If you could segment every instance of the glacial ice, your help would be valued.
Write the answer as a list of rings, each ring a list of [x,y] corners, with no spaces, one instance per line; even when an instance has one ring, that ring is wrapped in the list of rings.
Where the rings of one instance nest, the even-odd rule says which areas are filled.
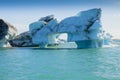
[[[32,39],[31,35],[29,31],[25,31],[27,32],[24,32],[16,36],[14,39],[10,40],[9,41],[12,47],[32,47],[37,46],[39,45],[35,45],[32,43]]]
[[[10,47],[12,45],[9,44],[9,40],[10,40],[14,39],[17,34],[17,29],[7,22],[3,21],[5,20],[0,19],[0,47]]]
[[[43,21],[36,21],[38,22],[31,23],[30,26],[30,31],[29,29],[30,33],[35,33],[37,30],[38,30],[42,28],[45,24]],[[32,34],[32,35],[33,35],[34,34]]]
[[[40,20],[29,25],[30,32],[32,36],[32,40],[33,44],[35,44],[39,45],[43,48],[47,47],[47,45],[52,44],[56,44],[57,42],[58,46],[63,40],[65,42],[62,45],[66,44],[65,45],[70,43],[73,42],[77,45],[77,48],[93,48],[102,47],[103,43],[104,45],[105,34],[101,24],[100,17],[101,19],[101,9],[99,8],[94,8],[89,10],[83,11],[79,13],[75,16],[70,17],[66,18],[60,22],[58,24],[58,21],[53,17],[55,16],[51,15],[41,18]],[[63,34],[66,33],[67,35],[67,40],[61,39],[58,37],[62,34]]]

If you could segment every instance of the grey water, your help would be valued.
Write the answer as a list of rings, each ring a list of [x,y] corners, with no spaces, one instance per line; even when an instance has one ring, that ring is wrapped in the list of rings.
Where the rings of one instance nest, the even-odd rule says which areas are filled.
[[[120,80],[120,46],[116,46],[118,47],[101,48],[91,49],[49,49],[23,48],[1,48],[0,51],[0,80]]]

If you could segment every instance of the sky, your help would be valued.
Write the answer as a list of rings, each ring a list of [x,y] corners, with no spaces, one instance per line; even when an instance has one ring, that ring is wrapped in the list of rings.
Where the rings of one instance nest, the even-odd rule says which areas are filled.
[[[108,32],[112,34],[115,38],[120,38],[120,0],[0,0],[0,18],[3,19],[8,22],[15,26],[18,29],[18,33],[23,33],[21,32],[28,31],[29,29],[29,24],[38,20],[42,17],[53,14],[55,17],[56,18],[60,21],[65,18],[70,16],[74,16],[75,15],[81,11],[93,8],[101,8],[102,10],[102,20],[101,18],[103,28]]]

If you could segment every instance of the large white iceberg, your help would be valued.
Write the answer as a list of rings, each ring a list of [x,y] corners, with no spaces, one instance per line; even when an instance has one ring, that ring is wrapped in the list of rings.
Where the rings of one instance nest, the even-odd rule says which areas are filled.
[[[59,23],[57,21],[54,17],[53,15],[47,16],[40,19],[39,21],[31,23],[29,27],[30,30],[29,30],[32,36],[32,40],[33,44],[41,45],[39,46],[43,48],[45,48],[49,46],[47,45],[52,45],[56,44],[60,45],[62,44],[60,43],[63,42],[62,45],[64,45],[74,43],[75,46],[78,46],[75,48],[93,48],[102,47],[104,43],[104,38],[105,38],[101,23],[100,19],[101,17],[101,9],[99,8],[94,8],[89,10],[83,11],[79,13],[75,16],[70,17],[66,18]],[[61,39],[60,40],[60,35],[64,33],[68,34],[67,35],[67,40]],[[59,48],[65,48],[63,47],[65,46],[61,47]],[[71,46],[74,48],[76,47]],[[69,46],[68,46],[68,47],[72,48]]]

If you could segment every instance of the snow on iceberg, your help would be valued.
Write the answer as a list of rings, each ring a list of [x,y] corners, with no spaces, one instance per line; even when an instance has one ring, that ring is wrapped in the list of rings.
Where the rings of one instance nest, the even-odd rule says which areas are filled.
[[[72,42],[74,42],[77,46],[77,48],[93,48],[102,47],[104,43],[104,34],[101,23],[100,19],[101,17],[101,9],[99,8],[94,8],[89,10],[83,11],[79,13],[75,16],[70,17],[66,18],[59,23],[58,24],[57,20],[53,18],[55,17],[52,15],[48,15],[50,16],[43,17],[38,21],[31,24],[30,23],[29,29],[30,27],[30,32],[32,36],[32,42],[35,44],[39,45],[43,48],[45,48],[50,44],[56,44],[56,42],[59,46],[60,41],[63,41],[68,44]],[[64,33],[68,34],[67,35],[67,40],[65,41],[61,39],[59,39],[59,36]]]

